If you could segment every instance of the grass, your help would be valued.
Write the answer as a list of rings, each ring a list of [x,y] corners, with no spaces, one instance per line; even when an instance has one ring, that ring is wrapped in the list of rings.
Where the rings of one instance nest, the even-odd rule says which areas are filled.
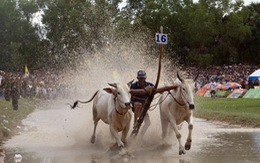
[[[255,127],[259,128],[260,126],[260,100],[258,99],[251,99],[239,98],[235,99],[231,98],[215,98],[213,99],[209,97],[196,97],[196,109],[194,112],[194,116],[200,118],[207,119],[205,120],[219,121],[234,125],[239,125],[247,127]]]
[[[30,113],[35,109],[35,100],[29,99],[20,98],[19,101],[18,105],[19,107],[18,111],[13,111],[12,107],[12,103],[2,98],[0,100],[0,146],[2,141],[11,136],[14,135],[18,125],[20,125],[22,120]]]

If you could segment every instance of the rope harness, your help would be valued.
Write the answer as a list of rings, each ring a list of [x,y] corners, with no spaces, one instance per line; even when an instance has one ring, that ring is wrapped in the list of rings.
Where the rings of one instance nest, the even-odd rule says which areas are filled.
[[[152,111],[156,109],[156,107],[164,101],[165,101],[168,96],[170,95],[178,105],[183,106],[185,106],[187,102],[189,104],[188,100],[187,100],[183,94],[182,87],[180,87],[180,94],[183,101],[183,103],[178,100],[177,99],[171,92],[170,90],[169,90],[167,95],[161,100],[159,102],[159,99],[157,103],[152,105],[149,107],[149,111]],[[146,99],[138,98],[140,97],[133,96],[134,98],[144,102]],[[162,94],[158,96],[153,99],[157,99],[161,97],[162,95]]]
[[[158,102],[157,103],[150,106],[149,111],[152,111],[155,110],[158,105],[161,104],[167,97],[170,94],[168,93],[164,99],[160,101],[158,100]],[[153,99],[156,99],[162,96],[162,94]],[[153,107],[153,108],[152,108]],[[152,109],[151,108],[152,108]]]
[[[121,113],[117,110],[117,101],[115,100],[117,100],[123,103],[120,99],[117,98],[117,94],[116,93],[114,98],[115,106],[116,113],[118,113],[120,115],[125,115],[128,111],[127,109],[126,112],[122,113]],[[119,108],[121,106],[119,105],[118,105]]]
[[[179,102],[173,95],[169,90],[169,93],[176,103],[181,106],[185,106],[187,104],[185,102],[183,103]],[[188,101],[182,96],[182,89],[180,89],[180,94],[182,98],[182,99],[184,102],[183,98],[186,100],[184,101]]]
[[[149,111],[153,111],[156,107],[164,101],[165,101],[168,96],[171,95],[171,96],[177,104],[181,106],[185,106],[187,102],[189,104],[188,100],[186,99],[182,92],[182,90],[180,87],[180,92],[182,99],[184,102],[185,103],[182,103],[179,101],[177,99],[169,90],[168,93],[164,98],[163,100],[159,101],[155,104],[150,106],[150,107]],[[161,95],[155,98],[155,99],[161,97],[162,95],[161,93]]]

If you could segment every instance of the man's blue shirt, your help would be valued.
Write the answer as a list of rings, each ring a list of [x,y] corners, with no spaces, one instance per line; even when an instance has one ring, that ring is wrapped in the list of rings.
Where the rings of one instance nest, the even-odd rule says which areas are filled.
[[[144,103],[146,99],[147,99],[149,95],[145,94],[141,95],[142,94],[138,95],[140,94],[136,95],[138,94],[134,95],[131,97],[131,101],[132,103],[137,102],[139,102]],[[132,84],[130,87],[130,89],[144,89],[142,88],[141,88],[139,82],[137,81],[133,83]],[[145,82],[145,87],[150,86],[154,86],[154,84],[149,82]]]

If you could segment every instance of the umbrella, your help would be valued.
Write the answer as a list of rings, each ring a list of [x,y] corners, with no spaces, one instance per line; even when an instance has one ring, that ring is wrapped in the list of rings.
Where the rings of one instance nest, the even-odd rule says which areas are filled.
[[[224,90],[228,90],[229,87],[226,86],[222,84],[218,83],[217,84],[216,89],[219,90],[219,89]]]
[[[204,90],[210,89],[210,85],[209,84],[205,84],[202,88]]]
[[[238,83],[236,82],[235,82],[227,82],[225,85],[226,87],[231,88],[238,88],[242,86]]]
[[[210,89],[210,85],[209,84],[205,84],[204,86],[197,91],[197,94],[203,94],[200,96],[203,96],[205,92],[209,89]]]
[[[227,89],[229,88],[227,87],[226,86],[219,83],[217,83],[216,89],[228,90]],[[209,90],[210,88],[210,84],[206,84],[201,88],[204,90]]]

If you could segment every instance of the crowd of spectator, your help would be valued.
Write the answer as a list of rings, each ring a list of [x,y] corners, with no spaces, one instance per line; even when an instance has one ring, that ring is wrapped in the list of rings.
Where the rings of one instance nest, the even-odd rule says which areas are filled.
[[[260,68],[260,65],[237,64],[236,64],[232,64],[234,65],[211,66],[206,68],[203,68],[189,67],[185,69],[182,69],[187,72],[187,76],[190,77],[194,76],[199,70],[199,76],[197,80],[197,87],[200,88],[204,86],[205,84],[210,83],[211,79],[218,83],[223,84],[227,83],[228,82],[236,82],[240,84],[241,84],[242,88],[247,89],[254,88],[255,85],[259,85],[260,84],[258,80],[252,81],[248,80],[249,75],[255,71],[256,70]]]
[[[7,101],[11,99],[8,95],[11,91],[13,86],[17,86],[19,95],[25,98],[34,97],[44,99],[54,99],[58,96],[61,95],[65,96],[66,90],[70,88],[69,82],[65,72],[59,71],[38,71],[30,72],[30,74],[18,73],[8,73],[0,70],[0,97],[5,97]],[[187,67],[181,70],[186,72],[187,77],[191,77],[196,75],[199,69],[199,76],[197,80],[197,87],[199,88],[213,80],[219,83],[224,84],[228,82],[236,82],[242,85],[242,88],[248,89],[260,84],[258,80],[256,81],[248,81],[248,77],[251,73],[260,68],[260,65],[255,65],[237,64],[231,65],[213,66],[205,68]]]
[[[10,99],[10,93],[14,86],[19,89],[18,90],[19,95],[25,98],[30,98],[34,97],[44,99],[53,99],[57,97],[58,95],[62,95],[67,87],[65,80],[63,80],[64,76],[64,73],[51,71],[38,71],[30,72],[30,74],[18,73],[9,73],[2,71],[0,73],[0,97],[4,97],[5,99],[9,101]]]

